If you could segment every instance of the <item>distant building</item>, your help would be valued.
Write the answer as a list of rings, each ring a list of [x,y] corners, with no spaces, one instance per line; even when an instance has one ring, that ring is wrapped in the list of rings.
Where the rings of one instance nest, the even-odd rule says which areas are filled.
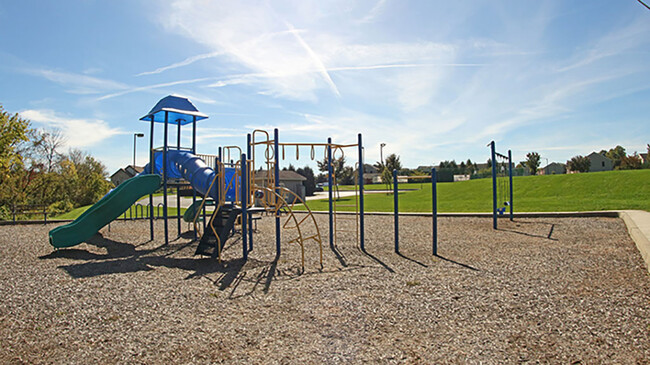
[[[453,175],[453,180],[454,182],[463,181],[469,181],[470,179],[470,175],[466,174],[462,175]]]
[[[381,177],[381,173],[378,168],[370,164],[364,164],[363,173],[364,171],[364,184],[371,184],[381,180],[380,175]]]
[[[294,171],[286,170],[279,171],[280,185],[290,190],[297,195],[304,201],[305,200],[306,190],[302,182],[308,179]],[[265,181],[267,177],[267,170],[256,170],[255,173],[255,184],[260,186],[264,186]],[[294,201],[288,201],[288,203],[292,203]]]
[[[561,163],[553,162],[546,166],[539,170],[538,170],[540,175],[566,174],[566,165]]]
[[[128,165],[127,167],[121,168],[111,175],[110,179],[112,183],[116,186],[133,177],[142,172],[145,168],[138,166]]]
[[[590,159],[590,168],[589,172],[609,171],[613,170],[613,164],[612,160],[605,156],[601,154],[596,152],[592,152],[592,153],[586,157]]]
[[[639,155],[642,161],[642,163],[647,163],[648,161],[648,153],[640,153]]]

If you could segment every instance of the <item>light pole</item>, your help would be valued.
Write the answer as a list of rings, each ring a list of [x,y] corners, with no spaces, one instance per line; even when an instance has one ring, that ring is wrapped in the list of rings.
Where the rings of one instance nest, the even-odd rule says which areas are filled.
[[[381,143],[380,146],[380,161],[383,165],[384,164],[383,155],[383,147],[387,146],[386,145],[385,143]]]
[[[136,138],[140,138],[145,136],[144,135],[143,133],[134,133],[134,137],[133,152],[133,165],[134,169],[136,165]]]

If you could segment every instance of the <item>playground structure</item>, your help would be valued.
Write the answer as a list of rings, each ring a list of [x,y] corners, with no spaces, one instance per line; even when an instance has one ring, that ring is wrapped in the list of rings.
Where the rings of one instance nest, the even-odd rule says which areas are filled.
[[[493,201],[493,228],[497,230],[498,224],[498,217],[504,215],[507,207],[509,209],[509,219],[513,221],[513,208],[512,157],[511,150],[508,150],[507,155],[502,154],[497,152],[495,142],[491,141],[489,145],[491,150],[492,189]]]
[[[253,232],[253,215],[267,213],[275,218],[276,260],[281,254],[282,230],[294,232],[287,241],[301,247],[301,264],[304,271],[306,244],[312,242],[319,246],[321,269],[323,261],[322,235],[312,211],[300,195],[280,184],[280,161],[286,158],[286,149],[295,149],[295,155],[298,160],[301,148],[308,148],[312,160],[316,159],[316,149],[322,148],[327,167],[328,190],[329,246],[335,252],[342,219],[353,219],[355,239],[358,248],[365,253],[364,194],[364,150],[360,133],[355,144],[335,144],[330,137],[325,143],[281,142],[278,129],[273,130],[273,137],[265,130],[255,130],[247,135],[246,152],[237,146],[218,147],[218,153],[209,166],[196,153],[196,122],[208,118],[205,114],[200,113],[188,99],[176,96],[167,96],[159,101],[150,112],[140,119],[151,123],[150,130],[149,162],[142,173],[117,187],[70,224],[53,229],[49,235],[51,244],[56,248],[73,246],[86,240],[130,208],[142,196],[149,195],[148,212],[150,239],[154,240],[154,206],[153,193],[162,187],[163,202],[155,207],[157,213],[162,208],[165,244],[169,244],[168,188],[176,188],[178,212],[176,216],[179,238],[182,233],[182,219],[190,224],[194,239],[199,241],[195,254],[208,255],[221,261],[224,244],[239,229],[242,245],[242,256],[245,261],[254,247]],[[505,208],[497,208],[497,199],[503,200],[505,206],[510,206],[510,216],[512,220],[512,167],[510,150],[507,156],[497,153],[492,141],[492,158],[493,188],[493,213],[495,230],[497,214],[505,213]],[[345,157],[345,149],[356,149],[355,192],[353,216],[338,214],[338,208],[345,207],[334,197],[338,190],[336,161]],[[432,254],[437,255],[437,172],[433,168],[430,176],[409,176],[408,179],[430,179],[432,183]],[[395,252],[399,254],[399,204],[397,171],[393,171],[394,187],[394,232]],[[188,184],[192,187],[192,203],[182,217],[180,213],[180,188]],[[192,123],[191,146],[181,146],[181,127]],[[163,123],[163,146],[154,147],[154,123]],[[176,145],[169,145],[169,124],[177,126]],[[500,179],[505,176],[506,164],[509,175],[507,185]],[[214,206],[213,212],[208,216],[206,206]],[[506,189],[509,189],[510,198],[504,198]],[[296,205],[302,205],[299,215],[296,211]]]

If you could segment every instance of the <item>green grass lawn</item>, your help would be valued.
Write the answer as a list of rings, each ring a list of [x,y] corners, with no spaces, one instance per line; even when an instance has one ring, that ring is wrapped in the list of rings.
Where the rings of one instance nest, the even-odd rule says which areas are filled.
[[[514,204],[515,212],[536,212],[638,209],[650,211],[650,170],[627,170],[580,174],[514,177]],[[443,212],[492,212],[491,179],[479,179],[470,181],[438,184],[438,211]],[[400,212],[431,212],[431,183],[412,183],[400,184],[400,188],[415,188],[419,190],[399,193]],[[393,196],[388,193],[365,194],[365,211],[393,212]],[[309,201],[308,205],[313,211],[328,211],[328,200]],[[354,204],[354,197],[340,199],[340,204]],[[354,210],[354,208],[343,207],[339,210]],[[381,187],[384,185],[369,185],[369,187]]]
[[[650,211],[650,170],[627,170],[580,174],[514,177],[514,204],[515,212],[545,212],[614,210],[635,209]],[[438,212],[492,212],[491,179],[478,179],[469,181],[438,184]],[[417,189],[399,193],[399,208],[401,212],[431,212],[431,183],[426,183],[399,184],[400,189]],[[393,195],[384,193],[365,194],[365,211],[370,212],[393,212]],[[325,199],[308,201],[309,208],[316,211],[328,211],[328,203]],[[57,219],[75,219],[90,206],[85,206],[52,218]],[[341,205],[354,204],[354,196],[338,200]],[[367,185],[368,190],[383,190],[386,186],[379,184]],[[176,215],[176,208],[169,208],[168,212],[170,216]],[[340,207],[340,210],[354,210],[354,207]],[[183,214],[185,209],[180,209]]]

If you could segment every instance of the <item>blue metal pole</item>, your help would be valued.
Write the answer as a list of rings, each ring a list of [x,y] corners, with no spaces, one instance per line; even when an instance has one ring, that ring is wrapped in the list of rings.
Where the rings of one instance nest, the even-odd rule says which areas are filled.
[[[151,116],[150,139],[150,149],[149,147],[150,154],[150,158],[149,167],[150,169],[149,174],[155,174],[155,166],[153,146],[154,140],[154,118],[155,117]],[[149,212],[150,234],[150,238],[152,242],[154,239],[154,221],[153,223],[154,215],[153,198],[153,194],[149,194],[149,202],[150,208]]]
[[[192,154],[196,155],[196,116],[193,116],[192,129]],[[196,207],[196,191],[192,188],[193,194],[193,207]],[[197,234],[196,229],[192,226],[194,240],[198,239],[197,238]],[[200,214],[200,212],[195,212],[195,214]]]
[[[177,219],[178,237],[182,236],[181,235],[182,226],[181,221],[181,213],[180,215],[181,210],[180,187],[177,183],[176,188],[176,195],[177,211],[177,215],[176,213]],[[181,139],[181,125],[180,120],[177,120],[178,125],[177,130],[177,150],[180,151]]]
[[[490,144],[491,148],[491,155],[492,181],[493,203],[493,228],[497,230],[497,187],[496,164],[496,158],[495,143],[493,140]]]
[[[511,150],[508,150],[509,172],[509,199],[510,217],[510,221],[513,221],[513,185],[512,164],[512,155]]]
[[[169,244],[168,243],[168,218],[167,195],[167,158],[168,138],[168,111],[165,111],[164,128],[164,132],[163,159],[163,172],[162,176],[163,182],[163,197],[164,201],[163,208],[164,228],[165,236],[165,245]]]
[[[248,241],[249,243],[249,251],[253,251],[253,239],[252,220],[252,216],[249,215],[248,230],[247,234],[249,235]],[[251,151],[252,153],[252,136],[249,132],[249,134],[247,134],[247,155],[248,157],[252,156]],[[250,193],[252,188],[251,183],[247,187],[247,193]],[[255,170],[255,166],[252,166],[251,170]],[[250,182],[254,185],[254,181]],[[251,202],[254,202],[254,197],[252,197],[253,201]],[[248,175],[248,171],[247,169],[247,173]]]
[[[241,228],[242,234],[243,256],[244,260],[247,260],[248,254],[248,244],[247,240],[248,236],[247,227],[248,220],[247,209],[247,167],[246,154],[242,154],[241,157],[241,208],[242,206],[241,221],[242,226]]]
[[[358,169],[359,185],[359,232],[360,248],[363,252],[365,249],[365,241],[364,218],[364,163],[363,156],[362,135],[360,132],[358,135],[358,150],[359,158],[358,156],[359,165]]]
[[[330,246],[333,247],[334,245],[334,232],[333,209],[333,180],[332,155],[332,151],[331,147],[332,139],[328,137],[327,144],[328,142],[327,149],[328,175],[328,192],[329,214],[329,236]]]
[[[438,233],[437,220],[437,178],[436,169],[432,168],[431,174],[432,192],[432,219],[433,227],[432,231],[433,239],[433,255],[437,256]]]
[[[280,176],[279,161],[280,163],[279,154],[279,131],[276,127],[274,130],[274,152],[275,162],[274,166],[275,186],[275,190],[276,194],[280,193],[279,187],[280,181]],[[276,238],[276,256],[279,257],[281,253],[281,238],[280,217],[280,213],[278,209],[276,212],[275,224]],[[277,196],[275,200],[277,202]]]
[[[395,252],[399,254],[399,215],[398,200],[399,202],[398,193],[398,180],[397,171],[395,168],[393,171],[393,182],[394,204],[394,230]]]

